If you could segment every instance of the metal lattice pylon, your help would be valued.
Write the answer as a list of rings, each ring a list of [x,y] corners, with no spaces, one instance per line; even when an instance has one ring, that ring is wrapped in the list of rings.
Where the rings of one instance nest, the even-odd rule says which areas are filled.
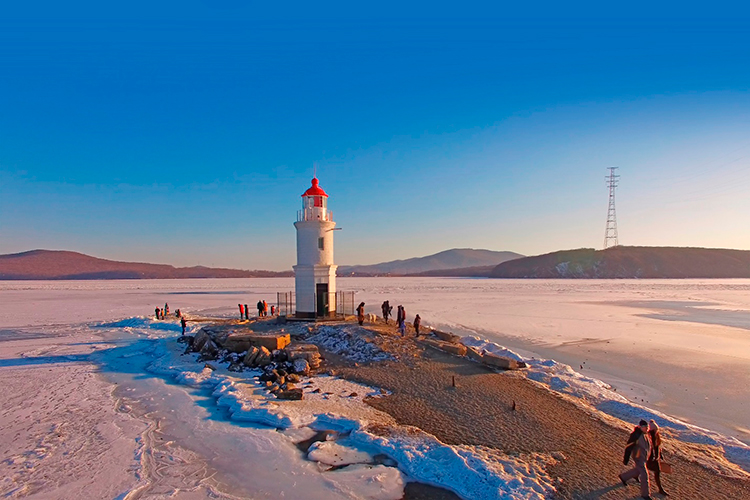
[[[609,201],[607,217],[607,222],[604,243],[604,249],[615,246],[619,246],[615,206],[615,188],[617,188],[619,176],[615,172],[618,167],[608,167],[609,171],[609,175],[605,177],[609,191]]]

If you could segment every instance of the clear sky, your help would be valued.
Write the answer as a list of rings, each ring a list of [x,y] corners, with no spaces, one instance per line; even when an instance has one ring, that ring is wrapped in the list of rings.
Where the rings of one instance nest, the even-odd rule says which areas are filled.
[[[627,12],[552,10],[535,3],[532,10],[488,9],[480,4],[340,3],[336,4],[221,1],[145,2],[38,2],[31,0],[15,7],[0,7],[0,254],[40,248],[73,250],[109,259],[261,269],[287,269],[295,263],[295,218],[315,166],[338,225],[335,260],[340,264],[364,264],[425,255],[456,247],[508,250],[528,255],[603,244],[607,207],[606,168],[618,165],[617,215],[621,244],[750,248],[750,17],[715,5],[715,12],[691,12],[629,3]]]

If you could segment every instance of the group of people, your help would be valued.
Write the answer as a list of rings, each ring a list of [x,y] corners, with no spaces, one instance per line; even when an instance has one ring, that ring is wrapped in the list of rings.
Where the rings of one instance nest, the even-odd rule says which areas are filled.
[[[160,308],[157,306],[154,311],[155,313],[155,319],[160,320],[165,320],[168,315],[169,317],[170,311],[168,303],[165,303],[164,308]],[[182,316],[180,309],[175,310],[175,317],[181,318]]]
[[[402,336],[405,336],[406,332],[406,313],[405,309],[402,305],[398,305],[397,308],[397,317],[396,315],[397,326]],[[387,300],[382,303],[381,308],[382,314],[386,324],[388,324],[388,320],[392,313],[393,306],[391,306],[388,300]],[[419,330],[421,323],[421,317],[417,314],[414,319],[413,326],[417,335],[419,335]],[[360,306],[364,311],[364,302]],[[357,308],[358,312],[361,308]],[[362,312],[362,320],[364,316]],[[360,320],[360,326],[362,323]]]
[[[618,476],[623,485],[627,485],[627,480],[634,479],[640,483],[640,492],[643,499],[650,500],[649,469],[653,472],[656,485],[660,494],[666,496],[666,491],[662,488],[661,477],[662,470],[667,465],[662,462],[661,438],[658,425],[653,419],[648,422],[642,419],[629,436],[625,450],[623,462],[626,466],[632,458],[634,467]]]
[[[268,303],[264,300],[259,300],[256,305],[258,313],[258,317],[265,317],[269,315],[269,307]],[[240,320],[249,320],[249,308],[248,304],[238,304]],[[270,307],[270,315],[275,317],[276,311],[276,306],[272,305]]]
[[[156,320],[165,320],[168,315],[169,317],[170,311],[168,303],[165,303],[163,309],[157,306],[154,311]],[[175,317],[180,319],[180,322],[182,330],[182,335],[185,335],[186,329],[187,321],[179,308],[175,312]]]

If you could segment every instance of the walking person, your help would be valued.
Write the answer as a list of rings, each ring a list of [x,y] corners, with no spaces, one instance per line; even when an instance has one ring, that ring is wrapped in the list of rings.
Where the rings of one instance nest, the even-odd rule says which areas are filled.
[[[648,423],[644,420],[641,420],[638,426],[629,437],[624,459],[625,465],[631,457],[635,463],[633,468],[619,475],[620,480],[624,486],[629,479],[638,478],[640,482],[640,489],[641,497],[646,500],[651,500],[649,484],[649,476],[646,466],[646,462],[650,454],[651,448]]]
[[[388,324],[388,319],[391,313],[392,309],[392,308],[389,304],[389,303],[388,299],[382,303],[381,308],[382,314],[385,321],[386,325]]]
[[[365,303],[363,302],[362,301],[356,309],[357,313],[358,325],[362,326],[364,322],[364,313]]]
[[[417,337],[419,334],[419,330],[421,323],[421,318],[419,314],[418,313],[415,317],[413,324],[416,334]]]
[[[263,309],[263,302],[259,300],[257,304],[258,313],[258,317],[262,317]]]
[[[239,312],[240,316],[240,320],[243,320],[244,318],[244,311],[243,304],[238,304]]]
[[[187,322],[184,316],[182,316],[181,319],[182,334],[183,336],[185,335],[186,327]]]
[[[249,320],[249,308],[247,304],[244,304],[245,314],[245,319],[248,320]]]
[[[661,462],[662,458],[661,451],[661,440],[659,428],[655,421],[652,418],[649,422],[649,428],[648,432],[651,442],[651,451],[646,464],[647,465],[647,469],[653,471],[655,482],[660,494],[664,496],[668,496],[661,483]]]

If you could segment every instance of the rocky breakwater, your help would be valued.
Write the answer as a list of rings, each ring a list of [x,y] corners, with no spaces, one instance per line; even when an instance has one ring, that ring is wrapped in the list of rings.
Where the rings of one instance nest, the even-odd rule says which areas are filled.
[[[259,381],[265,385],[266,389],[280,399],[295,400],[303,400],[303,389],[296,387],[302,376],[310,376],[321,368],[322,358],[317,346],[313,344],[299,343],[292,344],[289,334],[282,331],[262,333],[243,331],[234,331],[221,327],[204,327],[193,337],[183,337],[182,342],[187,343],[186,353],[199,353],[198,361],[217,361],[228,364],[227,370],[239,372],[249,369],[259,369],[263,372],[258,377]]]
[[[484,351],[480,351],[472,347],[468,347],[461,342],[461,338],[454,334],[437,330],[431,330],[429,337],[420,338],[421,342],[433,348],[459,356],[465,356],[473,360],[493,368],[505,370],[518,370],[526,367],[526,363],[510,358],[501,356]]]

